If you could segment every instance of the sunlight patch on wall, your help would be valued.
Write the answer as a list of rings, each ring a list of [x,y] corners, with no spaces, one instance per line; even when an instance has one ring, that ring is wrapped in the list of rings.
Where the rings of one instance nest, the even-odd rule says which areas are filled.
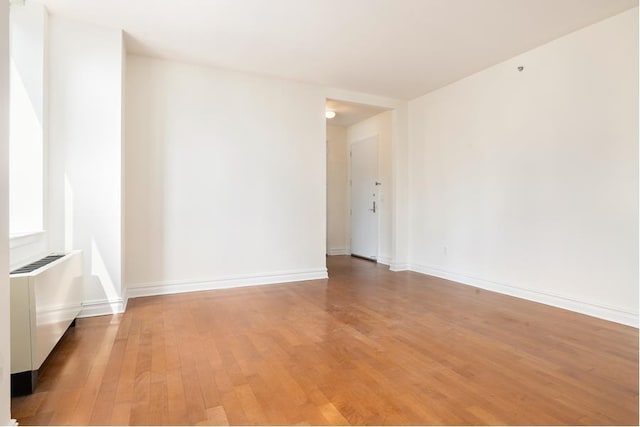
[[[43,131],[37,112],[32,103],[22,78],[13,59],[10,62],[10,229],[10,235],[39,231],[43,230]]]

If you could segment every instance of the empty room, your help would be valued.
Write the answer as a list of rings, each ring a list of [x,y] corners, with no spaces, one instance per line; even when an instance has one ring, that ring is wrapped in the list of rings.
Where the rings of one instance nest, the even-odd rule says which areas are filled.
[[[638,425],[639,207],[638,0],[8,0],[0,3],[0,255],[0,425]]]

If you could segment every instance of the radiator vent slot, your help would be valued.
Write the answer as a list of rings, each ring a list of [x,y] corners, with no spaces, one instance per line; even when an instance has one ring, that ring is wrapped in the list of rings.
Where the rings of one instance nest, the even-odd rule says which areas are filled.
[[[17,274],[30,273],[65,256],[66,255],[51,255],[46,257],[25,266],[19,268],[10,272],[10,274]]]

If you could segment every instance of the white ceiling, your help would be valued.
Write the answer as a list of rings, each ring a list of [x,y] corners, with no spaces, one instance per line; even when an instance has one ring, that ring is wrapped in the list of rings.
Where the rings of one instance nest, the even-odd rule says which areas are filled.
[[[46,4],[50,12],[108,27],[122,29],[127,33],[127,49],[133,53],[205,64],[226,69],[246,71],[390,97],[408,99],[416,97],[573,31],[638,5],[638,0],[39,0]]]

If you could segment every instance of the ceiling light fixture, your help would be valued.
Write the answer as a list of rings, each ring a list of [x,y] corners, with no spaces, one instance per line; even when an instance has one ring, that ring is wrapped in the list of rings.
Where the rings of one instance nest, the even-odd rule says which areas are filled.
[[[326,118],[328,119],[332,119],[336,116],[336,112],[334,111],[327,110],[325,114]]]

